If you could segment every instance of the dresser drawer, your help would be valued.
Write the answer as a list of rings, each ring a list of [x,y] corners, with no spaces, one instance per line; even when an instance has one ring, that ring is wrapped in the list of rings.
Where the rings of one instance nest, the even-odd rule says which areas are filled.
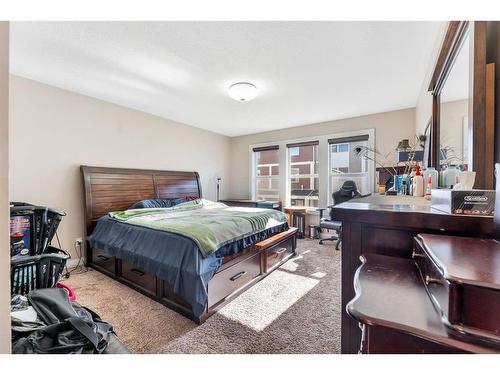
[[[491,240],[460,237],[441,236],[428,234],[421,234],[416,237],[413,256],[422,274],[426,288],[435,306],[443,315],[445,325],[449,333],[463,340],[500,348],[500,319],[497,314],[491,313],[500,309],[500,291],[494,283],[488,283],[492,273],[490,265],[495,263],[495,256],[500,249],[498,243]],[[483,278],[480,283],[474,277]]]
[[[115,271],[115,266],[116,258],[108,254],[103,251],[95,249],[93,249],[92,252],[92,263],[97,266],[102,268],[115,274],[116,270]]]
[[[261,253],[258,253],[238,263],[215,274],[208,284],[208,306],[211,307],[215,305],[226,297],[248,284],[261,274]]]
[[[433,303],[438,310],[451,322],[457,318],[454,313],[454,311],[450,311],[450,282],[444,278],[442,272],[424,250],[422,244],[417,240],[415,244],[412,256],[421,273],[423,281]]]
[[[500,315],[492,312],[500,312],[500,291],[498,290],[467,285],[462,288],[462,319],[461,321],[464,326],[467,326],[488,332],[495,336],[495,340],[498,346],[500,346]]]
[[[129,281],[141,287],[152,294],[156,296],[156,276],[149,274],[128,262],[121,260],[121,278]]]
[[[266,262],[265,261],[266,266],[265,273],[269,270],[280,263],[284,259],[289,257],[294,254],[294,237],[289,237],[265,250]]]

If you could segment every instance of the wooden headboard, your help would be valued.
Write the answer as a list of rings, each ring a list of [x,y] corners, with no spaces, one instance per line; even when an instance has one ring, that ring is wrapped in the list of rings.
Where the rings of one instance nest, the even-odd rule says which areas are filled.
[[[91,234],[98,219],[110,211],[125,210],[138,201],[145,199],[169,199],[189,197],[202,198],[201,187],[198,172],[167,171],[136,169],[128,169],[86,166],[81,166],[84,190],[85,216],[85,237]]]

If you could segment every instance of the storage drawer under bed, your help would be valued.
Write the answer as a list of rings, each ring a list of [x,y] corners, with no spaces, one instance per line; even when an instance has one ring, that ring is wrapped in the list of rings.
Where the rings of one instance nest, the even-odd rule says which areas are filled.
[[[125,261],[121,260],[121,270],[120,277],[137,285],[153,295],[156,295],[157,287],[157,281],[155,276],[147,273],[134,265]]]
[[[116,258],[108,254],[103,251],[95,249],[93,249],[92,252],[92,262],[94,265],[106,270],[114,274],[116,273],[115,266]]]
[[[265,272],[267,272],[271,269],[277,265],[283,260],[293,255],[294,253],[294,243],[295,237],[289,237],[266,249],[266,265]]]
[[[225,298],[251,282],[261,274],[261,253],[257,253],[245,259],[240,262],[217,273],[214,276],[208,283],[208,307],[211,307],[221,301]]]
[[[235,257],[228,257],[222,266],[209,282],[207,288],[208,294],[207,313],[200,318],[202,322],[224,303],[234,299],[238,292],[245,290],[273,270],[284,261],[294,254],[294,250],[296,246],[295,236],[297,229],[292,227],[286,231],[266,239],[243,251]],[[191,315],[191,306],[181,297],[172,291],[172,286],[126,261],[111,256],[100,250],[93,249],[92,262],[99,269],[111,273],[114,278],[142,293],[151,297],[196,321]]]

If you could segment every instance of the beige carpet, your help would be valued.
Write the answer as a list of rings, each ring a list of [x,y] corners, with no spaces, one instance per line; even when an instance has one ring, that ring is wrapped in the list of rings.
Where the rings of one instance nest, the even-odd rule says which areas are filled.
[[[340,353],[340,252],[334,250],[334,243],[329,242],[320,246],[316,240],[299,240],[298,247],[299,255],[289,261],[262,281],[241,295],[201,325],[197,325],[186,318],[96,271],[73,275],[65,282],[74,288],[80,303],[98,312],[104,320],[110,322],[119,336],[132,352],[139,353]]]

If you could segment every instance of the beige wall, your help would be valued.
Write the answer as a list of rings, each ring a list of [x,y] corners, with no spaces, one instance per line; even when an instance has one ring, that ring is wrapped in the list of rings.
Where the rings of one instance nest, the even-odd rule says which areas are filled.
[[[441,147],[451,147],[452,149],[448,156],[452,164],[460,164],[467,161],[467,155],[464,155],[464,140],[466,145],[468,139],[464,139],[463,128],[464,118],[468,116],[468,109],[469,103],[468,99],[460,100],[442,103],[440,109],[440,137]],[[459,160],[453,158],[461,159]]]
[[[309,137],[319,135],[325,135],[374,128],[375,132],[376,149],[384,155],[393,152],[397,145],[398,141],[404,138],[412,138],[415,133],[415,108],[388,112],[328,122],[308,125],[268,132],[231,138],[231,171],[228,194],[232,197],[249,197],[249,146],[255,144],[276,141]]]
[[[8,172],[9,168],[8,139],[9,117],[8,113],[9,91],[9,24],[8,22],[0,22],[0,287],[0,353],[10,353],[10,276],[10,249],[8,232],[9,222],[9,209]]]
[[[219,175],[226,181],[229,168],[230,138],[171,121],[19,77],[11,76],[10,192],[12,200],[26,201],[63,210],[67,213],[60,226],[59,233],[64,248],[73,252],[74,239],[83,236],[83,191],[79,168],[81,164],[101,166],[173,170],[199,171],[201,179],[204,198],[215,199],[215,178]]]

